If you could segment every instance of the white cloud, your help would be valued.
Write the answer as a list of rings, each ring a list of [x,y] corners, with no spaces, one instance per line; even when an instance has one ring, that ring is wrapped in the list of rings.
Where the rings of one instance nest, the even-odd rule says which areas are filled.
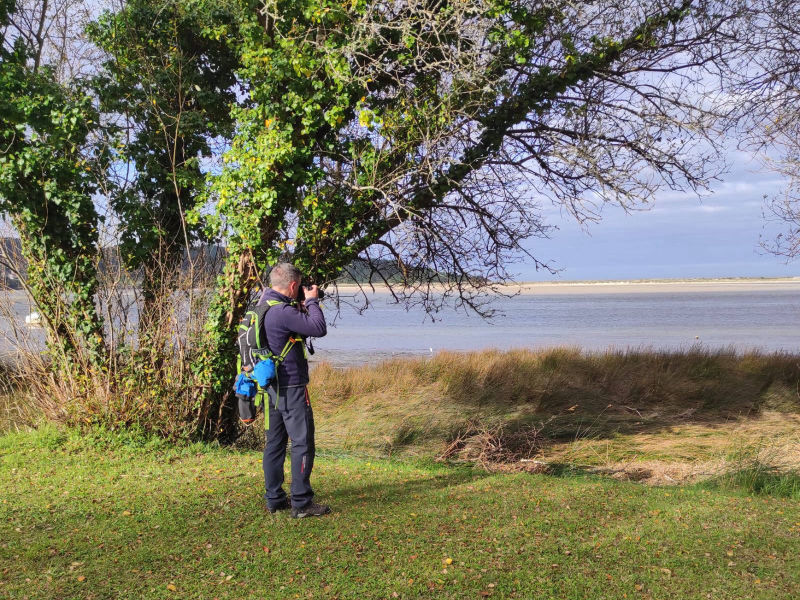
[[[722,212],[730,210],[731,206],[709,205],[704,205],[706,204],[694,207],[693,210],[704,213],[715,213]]]

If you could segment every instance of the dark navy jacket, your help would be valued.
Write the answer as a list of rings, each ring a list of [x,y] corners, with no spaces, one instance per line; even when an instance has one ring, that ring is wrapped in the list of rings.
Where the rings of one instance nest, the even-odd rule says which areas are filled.
[[[317,299],[307,299],[305,304],[308,314],[303,313],[295,306],[290,305],[291,299],[269,287],[263,293],[259,301],[259,306],[270,300],[277,300],[283,303],[272,306],[267,312],[264,321],[268,347],[276,355],[281,353],[291,334],[295,334],[304,337],[324,337],[327,332],[326,322]],[[297,342],[277,369],[279,387],[302,386],[309,383],[308,365],[302,342]]]

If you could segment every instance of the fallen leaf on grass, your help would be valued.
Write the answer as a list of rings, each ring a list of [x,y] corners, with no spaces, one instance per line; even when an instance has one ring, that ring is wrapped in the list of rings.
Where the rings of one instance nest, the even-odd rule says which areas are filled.
[[[177,587],[173,584],[171,583],[166,586],[166,587],[169,591],[173,591],[173,592],[177,591]]]
[[[131,516],[133,512],[126,510],[122,512],[122,516]]]
[[[86,580],[86,577],[82,575],[80,576],[78,576],[77,579],[78,582],[82,582]]]

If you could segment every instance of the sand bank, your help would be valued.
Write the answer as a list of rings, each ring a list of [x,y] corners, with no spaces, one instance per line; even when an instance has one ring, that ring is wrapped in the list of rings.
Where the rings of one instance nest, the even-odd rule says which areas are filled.
[[[800,277],[789,278],[751,279],[744,278],[716,279],[653,280],[617,281],[534,282],[503,286],[499,289],[510,294],[516,293],[538,295],[606,294],[687,293],[703,293],[767,291],[797,291],[800,295]],[[359,291],[358,285],[339,285],[340,294],[350,294]],[[377,293],[386,292],[386,285],[374,285]]]

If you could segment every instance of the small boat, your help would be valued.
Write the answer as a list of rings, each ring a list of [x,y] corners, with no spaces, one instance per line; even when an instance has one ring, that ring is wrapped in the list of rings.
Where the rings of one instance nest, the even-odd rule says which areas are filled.
[[[25,323],[28,325],[42,325],[42,318],[39,313],[34,311],[25,317]]]

